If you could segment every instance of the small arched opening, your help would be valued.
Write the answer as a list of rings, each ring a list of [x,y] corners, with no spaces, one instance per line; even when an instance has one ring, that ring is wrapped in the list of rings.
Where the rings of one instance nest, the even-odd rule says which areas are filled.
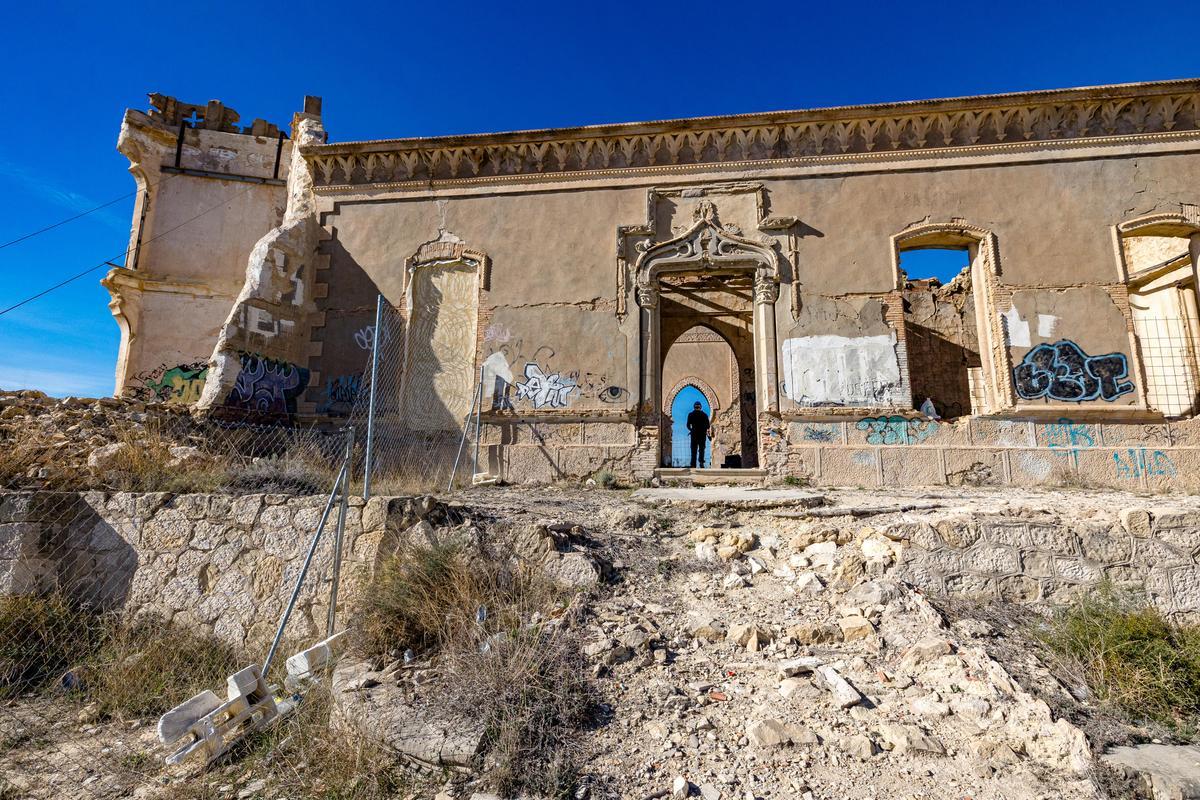
[[[663,411],[670,423],[663,426],[663,466],[689,466],[691,460],[685,419],[698,400],[710,418],[711,439],[706,446],[705,467],[739,467],[755,465],[753,369],[741,369],[742,362],[752,363],[752,340],[748,333],[739,337],[734,330],[734,341],[741,345],[740,352],[726,336],[707,324],[691,326],[669,341],[662,368]],[[685,394],[691,398],[680,414],[680,396]]]

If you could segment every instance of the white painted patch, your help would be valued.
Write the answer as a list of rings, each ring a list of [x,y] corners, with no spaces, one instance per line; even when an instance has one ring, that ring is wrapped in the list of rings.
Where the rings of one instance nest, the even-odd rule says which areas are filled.
[[[798,337],[785,340],[782,345],[784,386],[784,394],[798,404],[806,406],[835,405],[845,406],[890,404],[899,403],[900,372],[895,350],[895,336],[889,333],[875,336],[849,337],[830,335]]]
[[[1015,347],[1027,347],[1031,346],[1030,330],[1028,322],[1022,319],[1016,308],[1012,307],[1008,311],[1001,314],[1005,321],[1008,334],[1009,345]]]
[[[1054,337],[1054,333],[1059,319],[1056,315],[1038,314],[1037,320],[1038,324],[1038,336],[1046,339],[1050,339]]]
[[[484,386],[492,386],[495,379],[499,378],[510,384],[513,383],[513,374],[509,365],[502,353],[497,352],[489,356],[482,364]]]

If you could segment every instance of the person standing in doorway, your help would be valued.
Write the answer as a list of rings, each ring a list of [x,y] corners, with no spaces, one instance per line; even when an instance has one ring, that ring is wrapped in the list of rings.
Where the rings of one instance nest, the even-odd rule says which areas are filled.
[[[710,420],[708,416],[702,409],[701,403],[695,402],[693,411],[687,416],[687,429],[690,435],[691,457],[691,468],[704,467],[706,442],[710,427]]]

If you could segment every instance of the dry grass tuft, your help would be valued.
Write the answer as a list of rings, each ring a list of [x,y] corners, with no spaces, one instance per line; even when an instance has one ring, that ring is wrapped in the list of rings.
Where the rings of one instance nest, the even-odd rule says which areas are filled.
[[[1109,584],[1082,596],[1059,614],[1040,636],[1058,657],[1066,669],[1083,677],[1099,699],[1130,718],[1191,726],[1200,714],[1200,626],[1174,624],[1139,597],[1118,594]]]
[[[42,596],[17,596],[0,598],[0,696],[57,688],[67,690],[83,702],[95,702],[101,717],[137,717],[160,714],[203,689],[222,686],[227,676],[243,665],[243,656],[213,637],[175,627],[151,617],[131,622],[114,613],[102,613],[72,604],[57,594]]]
[[[552,797],[569,797],[576,778],[575,736],[589,714],[592,699],[587,667],[576,638],[564,621],[571,609],[563,592],[538,572],[516,562],[467,552],[459,545],[410,546],[382,565],[372,585],[364,593],[364,606],[358,616],[358,648],[369,656],[393,656],[410,647],[416,653],[436,654],[446,703],[456,712],[485,723],[484,766],[490,788],[508,797],[524,791]]]

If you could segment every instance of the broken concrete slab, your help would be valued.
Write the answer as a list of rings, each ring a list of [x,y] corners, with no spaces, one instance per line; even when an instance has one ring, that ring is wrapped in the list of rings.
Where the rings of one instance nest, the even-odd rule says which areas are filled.
[[[1100,759],[1124,771],[1127,775],[1139,777],[1155,800],[1187,800],[1200,799],[1200,747],[1189,745],[1149,744],[1115,747]]]

